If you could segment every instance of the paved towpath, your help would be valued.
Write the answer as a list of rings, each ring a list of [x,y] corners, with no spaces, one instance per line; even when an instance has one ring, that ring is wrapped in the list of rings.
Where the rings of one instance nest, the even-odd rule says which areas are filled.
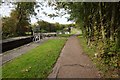
[[[97,69],[96,68],[93,64],[92,62],[87,55],[84,54],[81,47],[79,42],[80,42],[76,36],[71,36],[66,43],[60,55],[60,56],[57,61],[53,69],[53,70],[48,77],[49,78],[100,78],[100,76]]]

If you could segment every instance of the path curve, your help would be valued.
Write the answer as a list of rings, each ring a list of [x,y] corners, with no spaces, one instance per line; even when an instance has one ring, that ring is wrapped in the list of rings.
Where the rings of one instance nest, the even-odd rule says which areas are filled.
[[[100,78],[100,76],[97,69],[96,68],[93,64],[92,62],[87,55],[84,54],[81,47],[79,42],[80,42],[76,36],[71,36],[66,43],[60,55],[60,56],[57,61],[53,69],[52,73],[49,74],[48,78]]]

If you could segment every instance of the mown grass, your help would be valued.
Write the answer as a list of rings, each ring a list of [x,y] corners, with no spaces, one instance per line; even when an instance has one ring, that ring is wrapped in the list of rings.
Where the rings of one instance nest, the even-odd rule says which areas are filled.
[[[53,40],[48,40],[48,41],[35,48],[31,50],[25,54],[20,56],[13,60],[9,62],[4,65],[3,64],[2,71],[2,77],[5,78],[46,78],[51,71],[61,51],[61,50],[63,47],[66,41],[66,39],[51,39]]]

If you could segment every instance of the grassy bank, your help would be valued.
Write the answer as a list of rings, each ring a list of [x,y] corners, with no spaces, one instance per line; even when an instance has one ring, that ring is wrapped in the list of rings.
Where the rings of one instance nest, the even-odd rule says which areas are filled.
[[[79,36],[81,47],[82,45],[83,50],[91,59],[98,69],[100,71],[101,77],[108,78],[117,78],[118,77],[117,73],[111,70],[109,70],[109,66],[108,65],[104,65],[103,62],[103,60],[98,57],[95,57],[95,53],[97,52],[96,49],[96,47],[89,48],[86,43],[86,39],[81,35],[82,36]]]
[[[91,47],[93,48],[89,48],[86,43],[86,39],[81,35],[79,36],[78,36],[80,40],[80,44],[82,45],[84,52],[90,56],[91,58],[94,57],[95,52],[95,48]]]
[[[102,72],[104,71],[100,70],[105,68],[106,67],[101,67],[100,63],[98,62],[97,57],[96,59],[94,53],[95,55],[96,51],[95,47],[89,48],[87,45],[86,40],[82,35],[77,37],[80,39],[80,43],[83,49],[84,53],[88,55],[93,62],[95,64],[99,71],[103,71],[101,72],[101,76],[103,76],[103,73]]]
[[[51,39],[53,40],[48,40],[48,41],[35,48],[31,50],[25,54],[9,62],[4,65],[3,64],[2,71],[3,69],[2,73],[2,77],[5,78],[46,78],[51,71],[61,51],[61,50],[63,47],[66,41],[66,39]]]

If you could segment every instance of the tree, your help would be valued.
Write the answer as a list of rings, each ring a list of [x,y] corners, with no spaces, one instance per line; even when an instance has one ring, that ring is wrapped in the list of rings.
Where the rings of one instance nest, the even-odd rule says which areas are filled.
[[[25,30],[24,30],[26,26],[29,26],[30,22],[29,24],[30,20],[30,16],[34,14],[35,14],[34,9],[36,3],[34,2],[17,2],[16,5],[17,5],[16,9],[17,19],[18,20],[17,23],[16,27],[17,27],[16,31],[18,35],[22,36],[25,35]]]
[[[3,31],[2,35],[3,39],[6,38],[16,36],[16,23],[15,25],[16,20],[10,17],[3,17],[2,20],[3,24],[2,22],[2,31]]]

